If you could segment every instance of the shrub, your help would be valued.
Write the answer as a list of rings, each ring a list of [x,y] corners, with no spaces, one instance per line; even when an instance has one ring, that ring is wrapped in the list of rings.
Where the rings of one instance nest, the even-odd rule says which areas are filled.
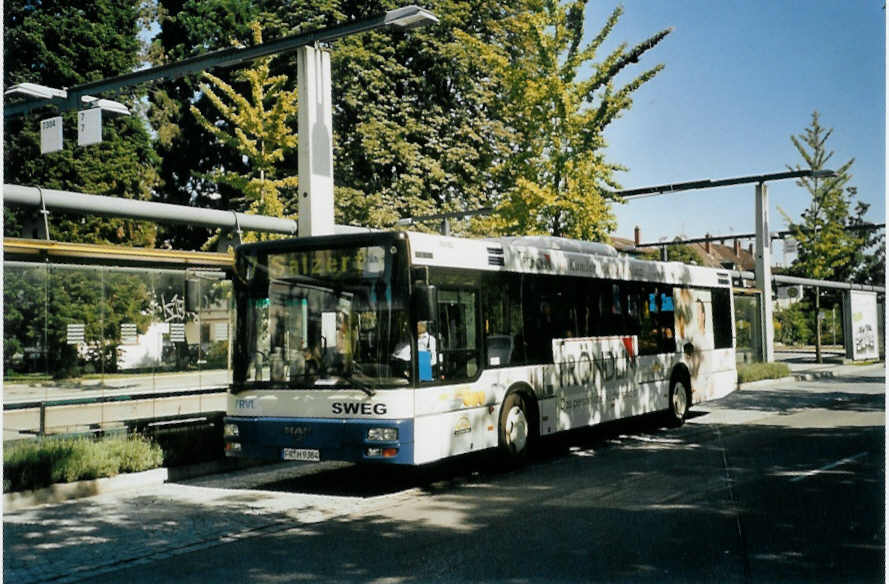
[[[811,327],[811,322],[814,317],[812,309],[804,301],[792,305],[782,310],[775,311],[773,316],[775,331],[775,341],[788,345],[795,346],[810,344],[814,342],[814,332]]]
[[[749,364],[739,364],[737,368],[738,374],[738,383],[744,383],[767,379],[775,379],[790,376],[790,367],[785,363],[751,363]]]
[[[95,440],[87,438],[49,438],[19,442],[4,448],[4,475],[3,492],[40,488],[53,483],[92,479],[113,476],[122,472],[137,472],[158,467],[162,464],[163,453],[160,447],[152,441],[139,435],[121,436]]]

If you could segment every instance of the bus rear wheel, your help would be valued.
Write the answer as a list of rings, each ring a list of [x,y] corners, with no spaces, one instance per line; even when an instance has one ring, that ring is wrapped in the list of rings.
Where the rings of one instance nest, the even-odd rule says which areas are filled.
[[[670,387],[669,403],[670,407],[669,412],[669,425],[673,427],[681,426],[684,422],[687,416],[690,405],[690,394],[688,385],[683,376],[677,376],[672,381]]]
[[[524,399],[517,392],[508,395],[502,406],[500,417],[499,440],[501,454],[508,462],[519,462],[527,456],[531,439],[531,428],[527,413],[528,409]]]

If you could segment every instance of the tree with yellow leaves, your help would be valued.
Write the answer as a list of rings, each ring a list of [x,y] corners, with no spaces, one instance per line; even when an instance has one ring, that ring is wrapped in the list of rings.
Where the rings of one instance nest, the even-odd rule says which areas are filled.
[[[502,193],[491,218],[477,221],[478,230],[508,234],[548,234],[605,242],[616,223],[609,203],[618,199],[610,193],[618,187],[613,173],[624,168],[605,161],[605,127],[632,105],[632,93],[658,73],[664,65],[657,65],[643,72],[623,86],[616,86],[615,77],[668,35],[671,29],[663,30],[631,48],[624,42],[602,60],[596,61],[597,53],[623,12],[618,5],[595,38],[582,47],[586,1],[528,0],[522,10],[502,21],[500,37],[505,40],[490,58],[491,71],[503,82],[503,117],[514,133],[511,155],[502,162],[501,171],[507,190]]]
[[[286,75],[271,75],[269,65],[272,57],[256,60],[254,67],[241,70],[235,76],[235,80],[246,82],[249,88],[249,96],[242,95],[229,84],[208,72],[203,72],[202,77],[214,86],[202,82],[200,88],[227,124],[213,124],[196,106],[191,106],[191,111],[202,127],[224,145],[234,149],[249,168],[244,174],[220,167],[209,174],[208,178],[231,187],[244,194],[237,202],[240,210],[247,213],[280,217],[284,215],[285,203],[280,196],[282,189],[295,189],[298,184],[298,176],[278,176],[278,165],[289,154],[297,150],[298,136],[295,129],[298,110],[298,91],[285,89],[288,79]],[[251,25],[254,44],[262,44],[262,32],[258,22]],[[256,235],[248,234],[244,241],[256,240]],[[269,239],[269,234],[261,234],[258,239]]]

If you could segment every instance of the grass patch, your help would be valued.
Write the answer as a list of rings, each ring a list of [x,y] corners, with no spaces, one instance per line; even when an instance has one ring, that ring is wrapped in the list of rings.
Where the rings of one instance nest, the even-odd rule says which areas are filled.
[[[30,383],[50,381],[52,380],[52,376],[47,374],[37,373],[18,374],[13,372],[14,373],[6,373],[3,379],[4,383]]]
[[[138,472],[159,467],[163,460],[163,453],[160,447],[151,440],[139,435],[118,436],[95,440],[90,438],[48,438],[24,441],[4,447],[3,492],[35,489],[62,482],[69,482],[114,476],[121,473]]]
[[[777,379],[791,375],[790,367],[785,363],[751,363],[749,364],[739,364],[737,367],[739,383],[745,383],[767,379]]]
[[[850,363],[850,364],[858,366],[866,366],[871,365],[878,364],[882,363],[882,360],[867,360],[863,361],[854,361]]]

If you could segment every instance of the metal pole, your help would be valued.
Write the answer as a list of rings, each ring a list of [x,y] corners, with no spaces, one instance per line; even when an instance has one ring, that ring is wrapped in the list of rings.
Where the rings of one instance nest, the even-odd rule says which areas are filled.
[[[858,284],[849,282],[839,282],[827,280],[803,278],[777,274],[772,276],[772,281],[778,284],[788,284],[808,286],[812,287],[817,286],[824,288],[847,290],[858,290],[885,293],[886,289],[884,286],[878,286]],[[750,280],[755,280],[755,273],[747,271],[736,271],[732,272],[735,277]]]
[[[756,285],[762,292],[762,308],[763,358],[764,362],[772,362],[774,358],[774,333],[772,295],[771,257],[770,250],[771,242],[769,231],[768,213],[769,209],[767,186],[763,181],[756,185],[756,226],[755,277]]]
[[[822,343],[821,326],[822,316],[820,310],[820,287],[815,287],[815,304],[816,326],[816,362],[819,364],[823,363],[822,352]]]
[[[332,152],[332,110],[330,56],[328,52],[309,46],[303,46],[297,50],[298,64],[297,76],[299,100],[298,129],[299,142],[298,155],[299,197],[299,236],[329,235],[334,233],[333,165]]]
[[[836,304],[832,308],[832,323],[831,327],[832,333],[832,345],[836,346]]]

